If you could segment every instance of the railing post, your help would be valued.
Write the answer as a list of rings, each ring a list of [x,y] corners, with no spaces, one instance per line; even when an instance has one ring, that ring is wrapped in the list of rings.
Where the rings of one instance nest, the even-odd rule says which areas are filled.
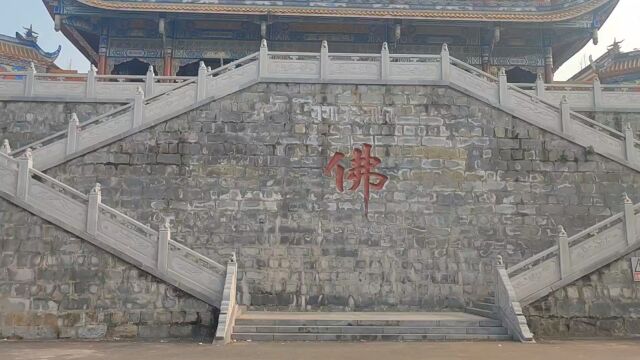
[[[86,224],[86,232],[92,235],[97,235],[99,216],[99,207],[101,203],[101,184],[97,182],[90,192],[88,196],[88,204]]]
[[[262,39],[260,48],[259,53],[259,78],[262,78],[267,77],[268,67],[268,47],[266,39]]]
[[[628,245],[631,245],[637,241],[636,236],[636,220],[634,206],[631,200],[626,193],[623,194],[624,212],[624,217],[626,241]]]
[[[33,96],[36,78],[36,71],[34,63],[32,62],[27,72],[27,74],[25,78],[24,95],[24,96],[29,97]]]
[[[79,130],[79,120],[76,113],[72,113],[71,118],[68,125],[68,129],[66,141],[66,155],[69,155],[75,152],[77,147],[77,137]]]
[[[4,139],[2,145],[1,147],[0,145],[0,153],[2,153],[8,155],[11,153],[11,148],[8,139]]]
[[[326,80],[328,77],[329,62],[328,49],[328,44],[326,40],[324,40],[321,45],[320,60],[320,80]]]
[[[382,48],[381,51],[381,70],[380,77],[381,75],[381,80],[387,80],[389,76],[390,66],[390,58],[389,53],[388,46],[387,42],[383,42]]]
[[[145,93],[147,96],[151,96],[155,93],[154,92],[155,74],[153,65],[150,65],[146,74],[145,83]]]
[[[545,94],[545,84],[543,76],[540,72],[539,74],[538,72],[535,84],[536,96],[541,97],[539,98],[544,98]]]
[[[198,69],[197,82],[197,100],[198,102],[204,100],[206,96],[206,86],[207,68],[204,63],[205,62],[201,61]]]
[[[566,133],[570,132],[571,109],[567,98],[566,95],[563,95],[560,105],[561,129],[562,132]]]
[[[29,188],[30,175],[30,171],[33,165],[32,155],[32,151],[29,147],[25,152],[23,156],[18,160],[18,173],[17,190],[16,197],[21,200],[26,201],[28,196]]]
[[[161,224],[159,231],[158,254],[157,261],[158,271],[161,273],[166,273],[168,268],[168,256],[170,233],[170,224],[168,218],[165,223]]]
[[[601,108],[602,104],[602,90],[601,83],[599,77],[595,77],[593,83],[593,101],[594,111],[597,111]]]
[[[570,274],[571,266],[571,259],[569,250],[569,246],[567,234],[562,226],[558,226],[558,251],[561,279],[565,278]]]
[[[502,105],[507,105],[508,103],[508,86],[507,77],[506,73],[505,68],[500,68],[498,76],[499,86],[499,104]]]
[[[626,160],[632,163],[638,163],[637,155],[637,151],[635,145],[634,132],[629,121],[625,127],[624,133],[625,137],[625,156]]]
[[[87,76],[86,91],[85,96],[88,98],[94,98],[96,95],[96,68],[91,63]]]
[[[144,100],[145,96],[144,92],[141,87],[138,87],[134,98],[133,117],[133,122],[132,127],[137,127],[143,124],[144,118],[144,106],[145,108]]]
[[[449,81],[450,79],[450,57],[447,43],[443,43],[441,53],[441,80],[445,81]]]

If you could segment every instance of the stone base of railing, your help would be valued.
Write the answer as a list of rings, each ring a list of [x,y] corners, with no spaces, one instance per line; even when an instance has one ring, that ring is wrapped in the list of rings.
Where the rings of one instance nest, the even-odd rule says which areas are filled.
[[[514,340],[526,343],[534,343],[535,341],[527,323],[520,304],[517,300],[516,294],[505,268],[501,257],[498,257],[496,268],[496,287],[495,292],[496,312],[498,319],[502,321],[503,326],[508,330],[510,335],[512,335]]]
[[[232,260],[228,263],[223,295],[215,338],[213,342],[225,344],[231,342],[231,336],[235,322],[235,318],[241,313],[241,310],[237,303],[236,298],[237,276],[237,264],[234,256]]]

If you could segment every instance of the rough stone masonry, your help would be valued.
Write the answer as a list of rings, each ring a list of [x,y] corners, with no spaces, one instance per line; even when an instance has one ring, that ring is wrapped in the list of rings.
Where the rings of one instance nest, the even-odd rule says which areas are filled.
[[[494,256],[500,254],[511,265],[553,245],[559,224],[571,235],[621,210],[621,193],[628,192],[637,203],[638,173],[445,87],[284,84],[259,84],[47,171],[50,175],[86,193],[97,181],[103,185],[103,202],[144,223],[156,226],[169,217],[174,239],[221,262],[233,251],[238,252],[240,302],[257,309],[356,310],[461,310],[468,301],[486,296],[492,290]],[[141,328],[162,324],[167,333],[182,326],[193,333],[211,323],[209,307],[25,212],[2,202],[1,232],[4,269],[1,282],[2,335],[9,335],[17,327],[48,329],[50,336],[83,336],[87,327],[100,327],[100,335],[131,326],[130,337],[147,335]],[[594,332],[606,325],[601,318],[623,319],[615,334],[638,333],[634,312],[607,313],[591,303],[616,301],[616,288],[625,289],[625,304],[631,307],[639,305],[638,287],[622,275],[616,284],[594,275],[580,280],[578,287],[598,287],[579,314],[568,307],[543,305],[552,299],[575,301],[574,295],[554,294],[530,307],[539,335],[569,333],[553,330],[578,317],[593,322]],[[375,170],[390,178],[383,190],[371,192],[368,217],[364,216],[362,190],[338,192],[334,177],[322,173],[328,159],[338,151],[350,156],[365,144],[373,145],[373,153],[383,161]],[[625,259],[600,271],[625,274]],[[52,265],[46,258],[60,258],[55,275],[44,275]]]

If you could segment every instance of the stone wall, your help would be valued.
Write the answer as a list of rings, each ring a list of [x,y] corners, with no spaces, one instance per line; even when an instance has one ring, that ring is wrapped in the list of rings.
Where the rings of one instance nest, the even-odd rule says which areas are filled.
[[[636,138],[640,138],[640,113],[633,113],[611,112],[599,112],[595,113],[585,113],[584,115],[601,123],[618,130],[623,131],[629,122],[634,130]]]
[[[8,139],[12,147],[16,149],[41,139],[57,132],[67,130],[70,118],[72,113],[76,112],[81,123],[93,117],[106,113],[122,105],[114,103],[80,103],[44,102],[0,101],[0,142],[4,139]]]
[[[492,257],[501,253],[508,263],[515,263],[554,244],[557,225],[563,224],[571,235],[621,210],[621,193],[635,194],[639,178],[629,170],[452,90],[438,87],[260,84],[51,170],[50,174],[86,192],[97,181],[103,184],[104,201],[142,222],[158,225],[164,217],[171,219],[175,239],[215,259],[223,260],[233,251],[239,252],[241,301],[255,308],[381,310],[386,309],[459,310],[471,299],[485,296],[492,287]],[[370,143],[383,162],[376,170],[390,178],[383,191],[372,191],[368,217],[364,216],[362,186],[356,191],[337,192],[334,176],[323,175],[323,168],[334,153],[340,150],[350,158],[353,148],[361,148],[363,143]]]
[[[630,257],[640,257],[640,250],[610,264],[564,288],[558,290],[528,306],[524,310],[531,329],[537,337],[587,337],[610,336],[640,336],[640,283],[633,281]]]
[[[157,338],[184,337],[200,340],[213,337],[214,321],[212,308],[206,304],[116,258],[110,254],[5,201],[0,198],[0,338],[9,337],[29,339],[66,338]]]
[[[637,173],[545,132],[453,90],[442,87],[260,84],[215,102],[47,171],[51,175],[86,193],[97,180],[103,185],[103,201],[140,221],[156,227],[167,217],[171,220],[173,238],[206,255],[223,262],[233,250],[238,253],[240,302],[256,309],[361,310],[460,310],[469,300],[483,297],[493,288],[493,258],[500,253],[512,265],[554,244],[558,225],[564,225],[570,236],[622,209],[621,193],[628,192],[637,203],[640,180]],[[372,190],[368,216],[364,216],[362,187],[350,192],[351,182],[345,180],[345,192],[337,192],[335,174],[323,175],[323,167],[338,150],[347,156],[341,163],[348,169],[353,150],[365,144],[372,144],[374,153],[383,161],[375,170],[389,177],[384,190]],[[192,329],[209,321],[210,311],[187,295],[182,303],[163,304],[163,291],[147,290],[155,300],[140,300],[145,304],[154,303],[148,323],[135,319],[133,324],[149,324],[164,323],[168,312],[189,312]],[[11,236],[38,244],[49,240],[32,225]],[[3,298],[32,303],[34,298],[24,293],[13,295],[11,287],[20,285],[13,280],[3,283]],[[103,281],[137,289],[120,272],[104,270]],[[90,249],[125,273],[134,268],[80,241],[82,249]],[[535,329],[556,326],[554,315],[535,318],[535,305],[530,307]],[[5,229],[21,221],[40,221],[32,216],[11,209]],[[97,305],[113,293],[110,289],[95,294],[85,293]],[[108,324],[102,308],[95,304],[95,325]],[[143,289],[164,286],[143,274]],[[71,276],[64,272],[53,279],[54,286],[63,286]],[[129,311],[125,302],[114,302],[110,311]],[[88,265],[72,263],[66,268],[71,273]],[[62,253],[62,246],[46,247],[51,254]],[[23,264],[22,268],[35,272],[40,265]],[[22,257],[22,247],[6,251]],[[64,313],[59,300],[51,299],[58,307],[56,314]],[[38,314],[37,308],[30,307],[26,315]],[[77,241],[67,234],[62,243]],[[36,233],[29,235],[23,232],[33,228]]]

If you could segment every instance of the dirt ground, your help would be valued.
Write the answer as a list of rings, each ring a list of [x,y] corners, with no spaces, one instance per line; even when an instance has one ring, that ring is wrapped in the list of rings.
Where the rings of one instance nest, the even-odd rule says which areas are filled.
[[[565,360],[590,359],[640,360],[640,340],[628,340],[612,341],[594,340],[592,341],[545,341],[532,344],[485,342],[451,342],[447,343],[429,342],[404,343],[392,342],[352,343],[270,343],[242,342],[224,346],[207,344],[186,343],[130,342],[29,341],[0,341],[0,360],[71,360],[98,359],[121,360],[209,360],[213,359],[236,360],[281,360],[292,359],[329,360],[333,359],[348,360],[455,359],[527,360],[540,359],[547,360],[558,359]]]

